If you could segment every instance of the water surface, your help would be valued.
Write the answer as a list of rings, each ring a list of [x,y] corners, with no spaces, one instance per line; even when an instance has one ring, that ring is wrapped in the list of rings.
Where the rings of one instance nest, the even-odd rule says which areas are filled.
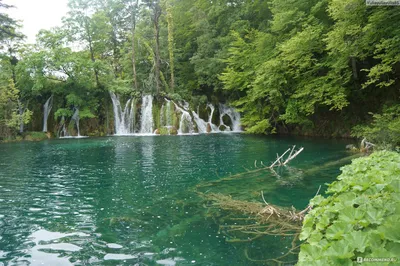
[[[223,193],[247,200],[262,201],[258,193],[263,189],[267,202],[283,206],[292,206],[301,209],[307,206],[309,200],[316,192],[319,186],[332,181],[339,172],[339,165],[327,165],[315,171],[307,170],[348,156],[344,150],[345,143],[337,141],[257,137],[238,134],[184,136],[113,137],[107,138],[54,140],[37,143],[0,144],[0,265],[258,265],[247,260],[243,252],[243,245],[247,245],[265,256],[275,256],[285,248],[286,243],[277,241],[237,244],[226,243],[225,236],[218,232],[218,225],[205,215],[206,210],[196,193],[196,186],[219,180],[227,176],[251,170],[262,161],[267,165],[276,158],[276,153],[281,153],[294,144],[306,148],[291,164],[289,169],[277,169],[276,173],[265,171],[231,180],[208,184],[207,193]]]

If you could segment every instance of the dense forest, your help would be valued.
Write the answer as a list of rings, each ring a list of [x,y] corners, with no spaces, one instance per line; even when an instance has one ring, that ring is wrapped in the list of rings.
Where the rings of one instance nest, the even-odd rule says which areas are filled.
[[[71,119],[75,108],[79,107],[83,130],[94,135],[110,134],[113,119],[110,92],[117,93],[124,99],[148,94],[175,100],[186,100],[193,106],[223,102],[235,107],[241,112],[243,129],[251,133],[272,133],[329,136],[347,136],[365,137],[374,142],[400,143],[400,89],[399,85],[400,65],[400,15],[398,8],[391,6],[382,7],[367,6],[363,0],[314,0],[310,1],[250,0],[69,0],[69,9],[61,27],[39,31],[36,44],[24,44],[17,22],[6,14],[7,5],[0,3],[0,40],[2,49],[0,67],[0,138],[6,138],[24,131],[41,131],[43,123],[43,105],[51,97],[54,102],[49,131],[55,131],[61,119]]]

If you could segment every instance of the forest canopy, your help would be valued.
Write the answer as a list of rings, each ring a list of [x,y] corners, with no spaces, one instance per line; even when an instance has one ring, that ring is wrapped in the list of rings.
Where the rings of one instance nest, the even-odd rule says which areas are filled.
[[[0,2],[0,40],[2,48],[0,67],[0,137],[9,136],[25,129],[39,131],[43,121],[43,104],[54,94],[53,120],[58,121],[73,117],[73,107],[79,106],[81,120],[92,121],[84,125],[90,131],[107,132],[111,101],[109,92],[115,92],[129,97],[149,93],[174,99],[184,99],[194,105],[206,102],[226,102],[235,107],[242,113],[242,124],[249,133],[287,133],[309,135],[366,137],[375,141],[385,141],[395,144],[400,144],[399,90],[400,56],[400,14],[397,6],[367,6],[363,0],[282,1],[278,0],[220,0],[214,1],[196,0],[69,0],[69,10],[60,27],[39,31],[36,44],[24,44],[17,31],[18,24],[5,13],[8,6]]]

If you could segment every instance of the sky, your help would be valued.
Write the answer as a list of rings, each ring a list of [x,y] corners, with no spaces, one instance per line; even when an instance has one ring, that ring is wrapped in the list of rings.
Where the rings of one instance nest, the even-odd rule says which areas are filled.
[[[35,43],[35,37],[39,30],[44,29],[49,29],[53,27],[61,25],[61,18],[66,15],[68,11],[67,4],[68,0],[3,0],[2,2],[6,4],[14,5],[16,7],[5,11],[1,11],[7,13],[13,18],[21,21],[23,26],[22,33],[27,36],[27,43]]]

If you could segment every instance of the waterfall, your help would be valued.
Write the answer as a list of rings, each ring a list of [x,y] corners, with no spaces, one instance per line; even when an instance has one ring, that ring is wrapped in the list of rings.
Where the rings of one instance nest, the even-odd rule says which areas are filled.
[[[197,126],[199,134],[200,133],[208,133],[207,130],[207,121],[206,123],[203,119],[202,120],[199,116],[195,111],[192,111],[192,112],[194,119],[195,122]]]
[[[74,121],[77,129],[78,135],[78,137],[82,136],[80,134],[79,122],[80,118],[79,113],[79,108],[75,107],[74,106],[74,110],[75,110],[73,115],[71,119],[71,122]]]
[[[48,117],[51,111],[53,103],[53,95],[51,95],[48,99],[44,105],[44,113],[43,128],[43,132],[47,132],[48,131],[47,120],[48,122]]]
[[[141,122],[140,133],[143,134],[152,134],[153,132],[153,116],[152,111],[153,97],[150,95],[146,95],[142,97],[141,117]]]
[[[213,132],[218,132],[220,131],[219,128],[217,128],[219,127],[212,123],[213,114],[214,115],[215,108],[211,103],[207,105],[207,108],[210,108],[210,111],[208,119],[208,124],[210,125],[212,133]]]
[[[241,129],[240,120],[241,118],[239,113],[235,110],[234,109],[223,104],[219,104],[220,116],[220,126],[224,126],[230,131],[236,132],[240,132],[242,131]],[[226,114],[231,120],[232,126],[232,128],[224,124],[223,119],[223,118]]]
[[[134,127],[135,107],[135,101],[131,99],[127,101],[123,110],[122,109],[120,101],[119,96],[112,92],[110,92],[111,100],[112,98],[114,116],[115,130],[115,135],[126,135],[134,133]]]
[[[178,134],[190,133],[194,133],[194,127],[193,123],[192,118],[189,113],[189,112],[180,107],[175,103],[174,104],[176,108],[181,114],[180,122],[178,132]],[[185,102],[184,101],[184,105],[183,105],[185,109],[189,109],[189,104]]]
[[[166,126],[165,111],[165,105],[163,104],[160,110],[160,127],[165,126]]]
[[[174,127],[175,114],[178,114],[179,126],[177,130],[178,134],[191,134],[196,133],[195,128],[196,124],[198,133],[205,133],[226,131],[241,132],[240,119],[240,114],[233,109],[223,104],[218,104],[219,112],[219,125],[213,124],[213,118],[216,107],[208,103],[206,108],[208,115],[208,119],[202,119],[199,114],[199,108],[196,112],[190,108],[189,103],[185,102],[180,102],[178,104],[171,100],[166,99],[162,105],[159,113],[160,127],[155,131],[153,116],[153,96],[149,95],[144,95],[141,100],[140,121],[137,121],[137,126],[135,131],[135,109],[136,103],[134,99],[129,99],[123,107],[117,94],[110,92],[113,105],[115,125],[115,135],[127,135],[136,133],[143,134],[154,134],[153,132],[159,132],[163,128],[168,128],[169,130]]]
[[[61,119],[60,126],[63,128],[60,130],[59,137],[68,137],[69,135],[65,125],[65,118],[63,115]]]
[[[166,111],[165,112],[166,126],[172,126],[173,124],[173,115],[171,111],[172,106],[171,105],[171,101],[167,100],[166,100],[167,102],[165,106]]]

